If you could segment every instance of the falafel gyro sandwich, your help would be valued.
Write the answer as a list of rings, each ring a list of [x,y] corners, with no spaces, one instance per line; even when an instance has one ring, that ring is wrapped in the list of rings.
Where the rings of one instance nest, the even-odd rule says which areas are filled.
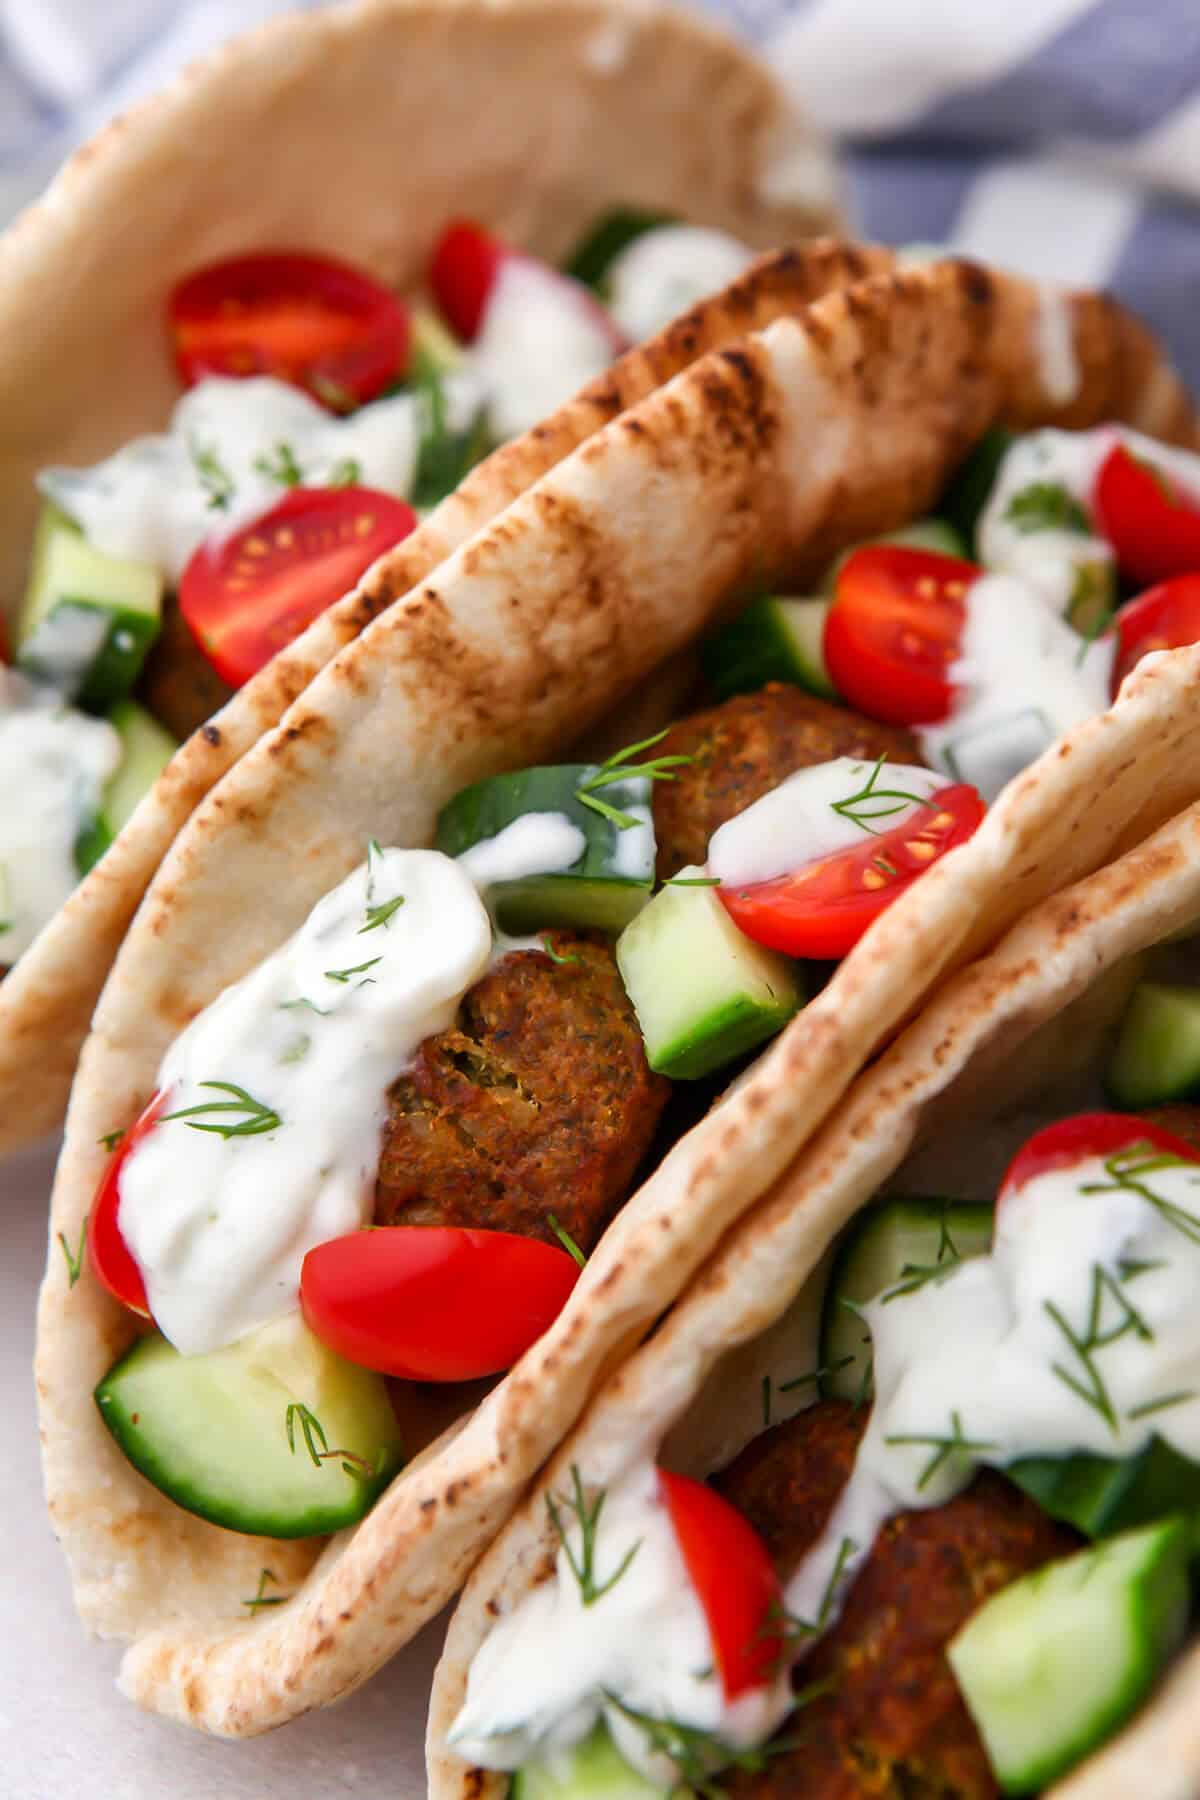
[[[801,1150],[869,1059],[955,968],[984,951],[1029,908],[1146,837],[1200,794],[1200,647],[1139,659],[1150,646],[1189,643],[1186,576],[1112,612],[1142,515],[1104,503],[1114,468],[1187,512],[1195,423],[1182,389],[1139,326],[1096,296],[1057,296],[959,262],[871,275],[803,306],[794,297],[805,257],[770,257],[666,342],[687,343],[699,316],[752,324],[588,437],[343,649],[195,812],[175,842],[120,951],[80,1062],[55,1189],[37,1361],[47,1495],[86,1623],[129,1642],[121,1683],[140,1703],[218,1733],[249,1734],[339,1697],[367,1676],[452,1594],[595,1390]],[[710,691],[691,716],[629,719],[629,691],[703,636]],[[571,742],[605,718],[612,750],[569,759]]]
[[[859,1081],[791,1169],[730,1236],[651,1339],[610,1379],[468,1582],[435,1680],[430,1741],[432,1800],[653,1800],[653,1796],[828,1800],[1054,1794],[1065,1800],[1187,1800],[1200,1786],[1195,1718],[1200,1682],[1193,1590],[1200,1477],[1200,1031],[1200,805],[1194,805],[1120,859],[1036,907],[991,953],[958,974]]]
[[[196,67],[84,148],[0,242],[0,929],[0,1154],[61,1122],[77,1054],[104,978],[147,883],[191,809],[342,646],[586,435],[706,346],[703,326],[690,347],[630,360],[627,350],[746,267],[756,251],[835,224],[829,159],[752,56],[691,14],[615,0],[364,0],[276,20]],[[539,436],[529,431],[591,382],[593,390]],[[702,134],[679,124],[702,111]]]

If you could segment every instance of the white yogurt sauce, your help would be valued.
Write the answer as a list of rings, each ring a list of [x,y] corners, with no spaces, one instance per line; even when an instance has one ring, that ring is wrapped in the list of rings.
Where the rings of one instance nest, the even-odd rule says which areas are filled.
[[[603,1717],[623,1757],[649,1779],[670,1787],[678,1777],[672,1761],[650,1750],[643,1730],[605,1699],[605,1689],[636,1711],[713,1733],[735,1750],[768,1738],[791,1708],[790,1686],[782,1672],[769,1688],[750,1690],[731,1704],[725,1698],[702,1605],[689,1578],[653,1465],[645,1462],[606,1490],[595,1538],[595,1580],[599,1587],[615,1575],[633,1545],[638,1549],[613,1586],[587,1607],[563,1547],[559,1550],[554,1578],[535,1589],[490,1633],[471,1665],[466,1700],[448,1736],[457,1753],[480,1766],[510,1771],[540,1754],[579,1743]],[[581,1533],[565,1501],[558,1508],[576,1561],[581,1555]]]
[[[1042,384],[1049,399],[1056,406],[1068,406],[1079,393],[1081,377],[1075,346],[1071,303],[1068,291],[1053,282],[1045,282],[1039,285],[1039,303],[1034,326],[1035,345]]]
[[[121,763],[122,745],[117,731],[105,721],[93,719],[58,703],[57,696],[35,688],[3,670],[0,691],[0,966],[14,964],[77,887],[80,877],[74,850],[81,831],[99,812],[105,787]]]
[[[578,283],[528,258],[514,255],[503,259],[484,312],[482,326],[471,353],[470,368],[488,395],[488,419],[494,435],[503,440],[521,435],[557,409],[610,364],[618,348],[606,315]]]
[[[663,225],[643,233],[613,260],[607,276],[610,311],[630,341],[638,342],[656,333],[698,301],[728,285],[744,272],[756,253],[730,235],[715,229],[681,225]]]
[[[1005,573],[976,579],[966,594],[966,622],[958,657],[947,672],[957,694],[949,719],[915,728],[923,751],[933,764],[976,786],[989,804],[1015,775],[1069,728],[1107,709],[1117,642],[1110,636],[1088,643],[1026,582]]]
[[[716,830],[709,843],[707,870],[725,886],[740,886],[773,879],[908,823],[928,811],[926,801],[946,784],[945,777],[928,769],[884,763],[873,778],[875,764],[843,757],[797,772]],[[893,798],[892,794],[913,796],[912,800]],[[845,812],[834,808],[853,801]]]
[[[874,1346],[875,1403],[852,1475],[824,1533],[789,1585],[786,1604],[800,1617],[816,1619],[846,1539],[854,1548],[843,1560],[840,1594],[871,1547],[877,1528],[896,1511],[941,1505],[968,1486],[981,1462],[1002,1466],[1021,1457],[1087,1452],[1121,1459],[1138,1454],[1156,1433],[1189,1459],[1200,1460],[1200,1343],[1194,1300],[1200,1280],[1200,1244],[1165,1214],[1170,1205],[1200,1222],[1200,1170],[1193,1163],[1156,1170],[1143,1178],[1160,1206],[1115,1183],[1097,1156],[1068,1169],[1042,1174],[1006,1197],[998,1208],[993,1252],[961,1263],[941,1281],[865,1308]],[[1109,1338],[1090,1350],[1099,1386],[1050,1309],[1078,1339]],[[934,1464],[941,1443],[957,1434],[961,1447]]]
[[[521,814],[496,835],[472,845],[457,858],[458,863],[482,893],[497,884],[520,881],[541,874],[564,873],[575,865],[585,853],[587,842],[584,832],[562,812],[534,813]]]
[[[162,1121],[133,1151],[121,1172],[119,1227],[145,1279],[152,1315],[165,1336],[185,1355],[216,1349],[296,1306],[300,1266],[307,1249],[362,1226],[370,1218],[388,1087],[427,1037],[449,1028],[462,997],[486,968],[492,945],[491,923],[473,882],[454,860],[434,851],[383,849],[322,899],[292,938],[202,1012],[168,1050],[157,1075],[173,1112],[235,1098],[206,1084],[221,1082],[237,1085],[278,1123],[259,1134],[226,1138],[181,1119]],[[241,1123],[252,1116],[247,1108],[232,1113],[200,1115],[193,1124]]]
[[[90,469],[51,468],[39,476],[39,487],[80,525],[89,541],[105,552],[153,564],[174,584],[194,550],[207,538],[225,535],[276,505],[288,489],[257,463],[280,467],[280,446],[286,446],[308,486],[320,487],[352,474],[356,483],[402,498],[412,489],[422,426],[418,401],[411,393],[380,400],[345,418],[335,417],[300,390],[269,377],[238,379],[215,377],[204,380],[181,397],[165,434],[141,437]],[[468,399],[461,377],[446,383],[452,411]]]

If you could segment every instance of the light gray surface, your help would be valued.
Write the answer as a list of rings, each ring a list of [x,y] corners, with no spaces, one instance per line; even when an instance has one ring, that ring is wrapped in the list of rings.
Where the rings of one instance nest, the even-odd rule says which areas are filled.
[[[429,1683],[444,1627],[438,1621],[377,1678],[339,1707],[307,1717],[266,1738],[234,1745],[209,1739],[138,1712],[114,1688],[118,1648],[88,1640],[75,1617],[65,1565],[49,1529],[42,1495],[31,1372],[34,1304],[43,1265],[52,1152],[46,1148],[0,1164],[0,1380],[3,1397],[3,1447],[0,1453],[0,1795],[5,1800],[243,1800],[414,1800],[424,1793],[423,1730]]]

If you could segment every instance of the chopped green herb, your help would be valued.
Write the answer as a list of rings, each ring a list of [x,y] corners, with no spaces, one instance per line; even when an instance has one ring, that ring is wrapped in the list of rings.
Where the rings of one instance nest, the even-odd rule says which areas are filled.
[[[343,970],[332,970],[324,972],[326,979],[345,984],[349,982],[352,977],[365,971],[377,965],[382,959],[381,955],[357,965]]]
[[[303,996],[280,1004],[280,1010],[306,1009],[322,1017],[328,1016],[329,1009],[322,1009],[309,999]]]
[[[98,1144],[105,1148],[109,1153],[113,1152],[123,1139],[125,1135],[125,1128],[119,1128],[97,1139]]]
[[[64,1232],[60,1231],[56,1236],[62,1249],[67,1266],[69,1288],[73,1289],[79,1279],[83,1269],[86,1253],[88,1219],[86,1214],[80,1230],[80,1236],[77,1250],[73,1253]]]
[[[670,781],[676,778],[672,771],[677,767],[688,765],[694,760],[690,755],[670,754],[639,764],[629,761],[638,753],[659,743],[668,735],[668,727],[655,734],[624,748],[607,758],[577,789],[575,796],[580,803],[607,819],[620,830],[632,828],[639,823],[637,818],[616,808],[599,798],[597,790],[610,785],[639,777],[652,781]]]
[[[959,1266],[964,1259],[954,1243],[949,1230],[946,1203],[943,1204],[939,1227],[939,1238],[935,1263],[931,1265],[907,1264],[902,1266],[898,1283],[884,1292],[881,1298],[882,1305],[919,1290],[931,1281],[941,1280]]]
[[[267,1583],[277,1584],[279,1579],[270,1568],[263,1568],[260,1572],[258,1588],[255,1596],[244,1600],[240,1603],[254,1613],[263,1608],[268,1608],[284,1604],[289,1596],[283,1595],[267,1596],[265,1590]]]
[[[1033,483],[1013,496],[1005,512],[1005,518],[1019,530],[1028,533],[1056,529],[1090,535],[1090,522],[1084,509],[1064,485],[1054,482],[1042,481]]]
[[[217,1134],[226,1138],[266,1134],[281,1127],[282,1121],[279,1114],[248,1094],[246,1090],[236,1084],[219,1081],[208,1081],[197,1084],[202,1088],[225,1092],[236,1097],[231,1101],[203,1103],[162,1116],[161,1123],[183,1120],[193,1129]],[[237,1124],[199,1122],[208,1115],[238,1112],[245,1115]]]
[[[357,485],[361,479],[361,464],[354,458],[343,458],[332,466],[325,480],[325,485],[331,488],[339,488]]]
[[[253,467],[266,478],[286,488],[298,487],[303,481],[303,473],[289,444],[283,441],[276,443],[274,453],[260,455],[254,459]]]
[[[1178,1390],[1149,1401],[1141,1403],[1127,1411],[1126,1418],[1130,1421],[1136,1421],[1140,1419],[1195,1399],[1196,1390]]]
[[[376,1472],[375,1467],[364,1457],[345,1449],[329,1449],[325,1431],[316,1415],[305,1403],[289,1402],[285,1417],[285,1428],[289,1451],[296,1455],[295,1427],[299,1424],[305,1446],[315,1466],[320,1469],[327,1460],[340,1460],[344,1472],[359,1480],[370,1480]]]
[[[778,1383],[780,1393],[790,1392],[804,1386],[816,1384],[850,1365],[855,1359],[853,1354],[847,1354],[832,1364],[818,1367],[786,1382]]]
[[[1163,1219],[1194,1243],[1200,1243],[1200,1217],[1156,1194],[1148,1184],[1148,1177],[1166,1169],[1181,1167],[1193,1169],[1193,1185],[1200,1180],[1200,1167],[1189,1158],[1156,1151],[1149,1145],[1134,1144],[1116,1152],[1103,1163],[1110,1180],[1106,1183],[1089,1183],[1081,1187],[1082,1194],[1125,1191],[1137,1194],[1155,1209]]]
[[[738,1750],[711,1732],[670,1720],[657,1718],[633,1708],[608,1689],[603,1691],[606,1702],[642,1729],[652,1750],[672,1760],[680,1775],[680,1787],[703,1800],[723,1800],[724,1790],[714,1777],[719,1770],[736,1770],[753,1774],[762,1773],[774,1758],[801,1746],[802,1739],[776,1738],[754,1748]],[[793,1712],[831,1690],[832,1680],[823,1680],[797,1692],[792,1699]]]
[[[918,1491],[922,1491],[947,1461],[954,1456],[980,1456],[999,1447],[991,1442],[970,1439],[964,1435],[960,1413],[951,1411],[951,1430],[949,1434],[897,1434],[886,1437],[883,1442],[890,1446],[928,1446],[935,1452],[918,1479]]]
[[[547,1221],[562,1246],[581,1269],[586,1266],[587,1258],[573,1237],[562,1227],[554,1213],[548,1213]]]
[[[905,790],[880,788],[876,784],[882,772],[886,758],[886,752],[878,758],[862,788],[840,801],[831,803],[831,810],[853,823],[865,832],[872,835],[883,835],[872,821],[894,816],[912,805],[921,805],[936,811],[936,803],[928,797]]]
[[[200,482],[208,497],[208,507],[213,510],[227,510],[235,491],[235,483],[213,448],[203,448],[194,438],[188,440],[188,451]]]
[[[588,1507],[578,1466],[573,1464],[571,1470],[573,1493],[562,1502],[577,1518],[581,1536],[581,1551],[578,1559],[571,1546],[555,1496],[551,1492],[546,1495],[547,1513],[560,1542],[569,1566],[579,1586],[583,1605],[590,1606],[612,1589],[628,1569],[641,1546],[640,1538],[631,1546],[612,1575],[604,1583],[597,1585],[595,1577],[595,1551],[598,1526],[606,1495],[603,1489],[599,1490],[592,1505]]]
[[[388,901],[373,905],[368,905],[366,912],[366,922],[359,930],[358,934],[361,935],[387,925],[398,909],[405,904],[405,895],[398,895]]]
[[[561,954],[555,949],[548,936],[544,935],[542,939],[542,949],[552,962],[559,965],[578,964],[581,960],[577,954]]]
[[[1131,1332],[1144,1342],[1152,1341],[1154,1334],[1142,1315],[1135,1309],[1116,1279],[1099,1263],[1093,1266],[1088,1319],[1084,1332],[1074,1330],[1054,1301],[1043,1301],[1044,1310],[1065,1339],[1083,1372],[1081,1377],[1056,1362],[1051,1366],[1057,1378],[1103,1418],[1115,1435],[1119,1429],[1116,1410],[1096,1360],[1096,1352],[1120,1340]],[[1104,1317],[1106,1298],[1115,1304],[1119,1315],[1117,1323],[1105,1326]]]

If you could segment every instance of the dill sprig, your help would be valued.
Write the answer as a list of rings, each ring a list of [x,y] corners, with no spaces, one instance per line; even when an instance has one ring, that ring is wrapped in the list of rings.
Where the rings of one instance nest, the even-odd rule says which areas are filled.
[[[636,817],[615,807],[598,797],[597,790],[622,781],[643,778],[651,782],[675,780],[673,769],[691,764],[693,757],[685,754],[669,754],[638,763],[630,761],[641,752],[661,742],[668,735],[669,727],[615,752],[594,770],[575,792],[575,797],[581,804],[605,818],[622,831],[633,827],[639,823]]]
[[[848,820],[870,835],[884,835],[883,830],[877,830],[872,821],[892,817],[914,804],[936,810],[935,802],[928,797],[901,789],[881,788],[876,785],[883,770],[886,759],[886,751],[876,761],[866,782],[859,791],[839,801],[831,803],[831,810]]]
[[[322,1017],[328,1016],[330,1009],[322,1009],[306,997],[302,997],[280,1003],[280,1010],[306,1009]]]
[[[325,479],[324,485],[330,488],[339,488],[357,485],[361,477],[361,466],[356,458],[342,458],[333,465]]]
[[[356,1479],[364,1481],[372,1479],[376,1472],[375,1466],[359,1454],[343,1449],[329,1447],[325,1431],[315,1413],[304,1403],[289,1402],[285,1417],[285,1427],[289,1452],[296,1455],[296,1428],[298,1423],[306,1450],[319,1470],[327,1460],[339,1460],[344,1472]]]
[[[604,1489],[599,1490],[593,1503],[588,1506],[578,1465],[571,1466],[572,1495],[561,1502],[575,1515],[581,1533],[581,1547],[578,1559],[570,1544],[558,1502],[552,1492],[546,1495],[547,1513],[560,1542],[569,1566],[579,1586],[583,1605],[590,1606],[612,1589],[629,1568],[641,1546],[641,1538],[634,1542],[608,1580],[598,1585],[595,1576],[595,1552],[597,1531],[606,1493]]]
[[[1096,1361],[1096,1353],[1133,1332],[1143,1342],[1153,1341],[1154,1334],[1143,1317],[1127,1298],[1117,1280],[1100,1263],[1093,1266],[1087,1324],[1082,1332],[1075,1330],[1055,1302],[1043,1301],[1045,1312],[1066,1341],[1082,1372],[1079,1376],[1056,1361],[1052,1366],[1053,1373],[1082,1400],[1100,1415],[1115,1435],[1119,1430],[1118,1417],[1109,1390]],[[1104,1321],[1106,1297],[1114,1302],[1119,1312],[1118,1322],[1106,1327]]]
[[[211,510],[227,510],[235,492],[236,484],[213,447],[202,447],[195,438],[189,438],[187,448],[198,478],[208,497],[208,505]]]
[[[97,1141],[98,1145],[104,1147],[109,1153],[113,1152],[123,1139],[125,1135],[125,1128],[118,1128],[102,1136]]]
[[[389,900],[373,905],[369,904],[366,909],[366,923],[359,928],[359,935],[387,926],[397,910],[405,904],[405,895],[398,895]]]
[[[1134,1144],[1116,1152],[1103,1162],[1109,1181],[1083,1184],[1079,1191],[1086,1194],[1124,1191],[1136,1194],[1148,1203],[1162,1218],[1194,1243],[1200,1244],[1200,1217],[1165,1199],[1148,1186],[1147,1177],[1166,1169],[1181,1167],[1194,1169],[1193,1184],[1200,1180],[1200,1166],[1189,1158],[1151,1149],[1149,1145]]]
[[[955,1456],[980,1456],[999,1447],[993,1442],[970,1439],[964,1432],[960,1413],[955,1409],[951,1414],[951,1431],[947,1434],[896,1434],[885,1437],[884,1441],[887,1446],[923,1446],[931,1448],[934,1452],[917,1482],[918,1492],[922,1491],[949,1459]]]
[[[1091,526],[1086,511],[1063,484],[1040,480],[1031,484],[1013,496],[1005,512],[1005,519],[1023,533],[1031,533],[1054,529],[1059,529],[1086,535],[1090,534]]]
[[[326,979],[347,985],[353,976],[363,973],[376,965],[382,960],[382,956],[378,956],[362,963],[342,970],[335,970],[323,971]]]
[[[270,1568],[263,1568],[260,1572],[258,1587],[255,1596],[242,1600],[241,1604],[254,1613],[263,1608],[268,1608],[285,1604],[289,1596],[285,1595],[268,1596],[264,1591],[268,1582],[277,1585],[279,1579]]]
[[[801,1747],[803,1740],[793,1737],[773,1739],[760,1746],[738,1750],[713,1733],[669,1719],[660,1719],[635,1709],[608,1689],[602,1691],[606,1702],[643,1731],[650,1749],[670,1759],[680,1774],[679,1789],[688,1790],[702,1800],[723,1800],[724,1790],[714,1776],[720,1770],[762,1773],[774,1758]],[[793,1695],[792,1712],[829,1691],[833,1682],[827,1678]]]
[[[856,1359],[852,1353],[848,1353],[833,1363],[820,1366],[788,1381],[777,1384],[779,1393],[786,1393],[811,1384],[817,1384],[850,1365]]]
[[[285,441],[280,440],[272,453],[259,455],[254,459],[253,468],[266,478],[285,488],[292,488],[302,484],[304,477],[292,447]]]
[[[964,1259],[950,1232],[948,1220],[948,1203],[943,1203],[939,1223],[939,1237],[935,1262],[931,1264],[906,1263],[901,1268],[899,1281],[881,1295],[881,1305],[917,1291],[930,1282],[941,1280],[959,1266]]]
[[[765,1636],[778,1636],[782,1641],[780,1667],[792,1661],[792,1652],[796,1645],[806,1643],[822,1634],[831,1622],[847,1567],[859,1546],[848,1536],[841,1539],[834,1565],[824,1588],[815,1619],[808,1620],[790,1612],[782,1602],[776,1602],[771,1608],[761,1634]]]
[[[548,936],[544,934],[541,941],[543,953],[554,963],[561,966],[573,964],[578,964],[581,960],[577,954],[561,954],[555,949]]]
[[[58,1232],[57,1239],[62,1249],[67,1266],[69,1288],[73,1289],[80,1277],[83,1269],[86,1255],[88,1217],[86,1214],[81,1226],[78,1248],[73,1253],[64,1232]]]
[[[576,1241],[561,1224],[554,1213],[548,1213],[547,1221],[562,1246],[582,1270],[586,1266],[587,1258]]]
[[[1178,1390],[1139,1404],[1128,1410],[1125,1415],[1127,1420],[1134,1422],[1178,1405],[1189,1402],[1196,1398],[1196,1390]]]
[[[220,1081],[207,1081],[196,1084],[201,1088],[221,1091],[235,1096],[232,1100],[202,1103],[162,1116],[161,1123],[183,1120],[193,1129],[217,1134],[226,1139],[263,1134],[279,1129],[283,1121],[278,1113],[253,1097],[243,1088],[236,1084]],[[206,1115],[240,1113],[245,1116],[237,1123],[200,1122]]]

